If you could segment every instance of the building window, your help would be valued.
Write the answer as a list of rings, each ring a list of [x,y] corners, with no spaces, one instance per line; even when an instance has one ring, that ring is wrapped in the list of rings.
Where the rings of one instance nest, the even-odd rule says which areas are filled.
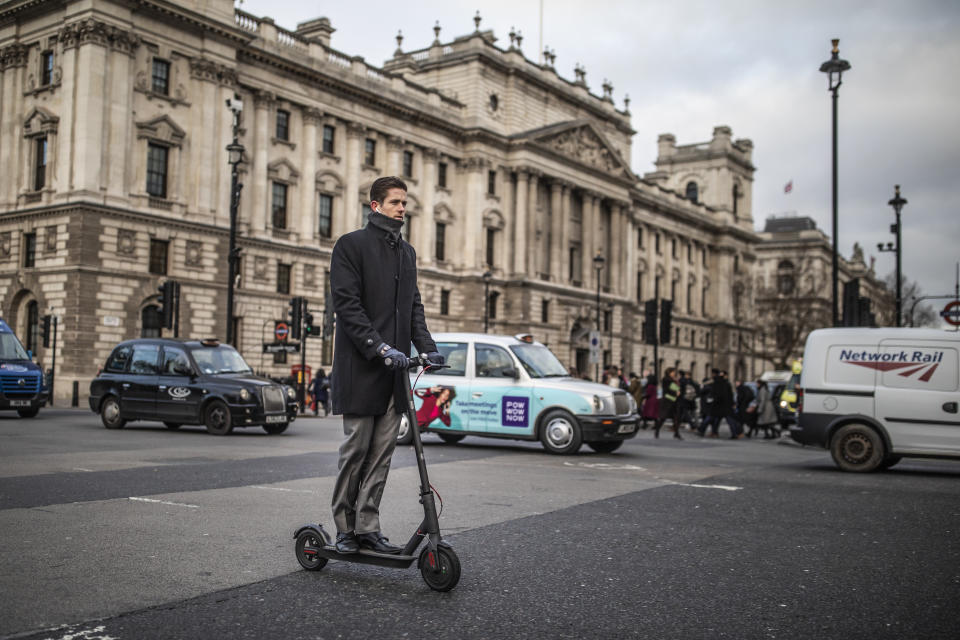
[[[277,351],[279,352],[274,352],[273,357],[273,364],[287,364],[287,351]]]
[[[447,163],[441,161],[438,165],[438,186],[442,188],[447,188]]]
[[[436,260],[441,261],[445,261],[445,234],[446,224],[439,222],[436,225],[435,256]]]
[[[642,249],[644,246],[644,236],[642,227],[637,227],[637,247]]]
[[[776,326],[776,346],[778,350],[783,351],[791,347],[793,337],[793,331],[791,326],[786,324],[781,324]]]
[[[701,292],[701,316],[706,317],[707,313],[707,289],[708,288],[704,287]]]
[[[440,297],[440,315],[445,316],[449,315],[450,290],[442,289]]]
[[[688,284],[687,291],[686,311],[689,313],[693,313],[693,306],[694,284]]]
[[[580,250],[578,246],[572,246],[569,248],[568,273],[568,280],[571,282],[579,282],[579,277],[581,265]]]
[[[641,270],[637,272],[636,297],[638,302],[643,302],[643,278],[644,274]]]
[[[166,275],[168,268],[168,249],[169,245],[168,241],[160,240],[151,238],[150,242],[149,265],[149,273],[157,275]]]
[[[282,263],[278,263],[277,276],[277,293],[286,294],[290,294],[291,274],[291,265]]]
[[[676,238],[671,238],[671,255],[673,259],[678,259],[678,253],[677,249],[678,245]]]
[[[486,265],[490,267],[494,266],[496,230],[492,228],[486,228]]]
[[[676,302],[677,298],[677,288],[679,281],[674,279],[671,283],[671,295],[670,299]]]
[[[541,323],[549,323],[549,314],[550,300],[541,300]]]
[[[693,242],[687,244],[687,258],[688,264],[693,264],[694,260],[693,253],[694,255],[693,246]]]
[[[325,238],[330,238],[332,234],[332,215],[333,197],[326,194],[319,194],[319,211],[318,215],[319,221],[319,236]]]
[[[707,267],[708,265],[707,255],[707,251],[705,247],[701,249],[702,263],[703,267]]]
[[[685,190],[686,198],[694,203],[698,203],[698,187],[696,183],[692,181],[687,183]]]
[[[167,193],[168,155],[169,151],[167,147],[152,143],[148,143],[147,172],[147,183],[146,188],[148,195],[166,199]]]
[[[732,192],[733,214],[736,216],[738,212],[738,201],[741,196],[738,183],[734,183],[732,188]]]
[[[276,131],[275,136],[278,140],[289,141],[289,126],[290,112],[283,110],[277,110],[276,125]]]
[[[39,345],[39,306],[37,300],[31,300],[27,306],[27,313],[26,342],[25,346],[27,350],[35,353]]]
[[[287,194],[288,188],[286,184],[276,182],[272,182],[272,224],[275,229],[286,229],[287,225]]]
[[[497,175],[495,170],[489,170],[488,173],[488,178],[487,191],[488,195],[496,195],[496,179]]]
[[[414,155],[412,151],[403,151],[402,166],[402,175],[405,177],[413,177],[413,163]]]
[[[34,188],[35,191],[41,191],[45,186],[46,171],[47,163],[48,142],[46,135],[36,139],[35,144]]]
[[[41,79],[40,86],[46,86],[51,84],[53,79],[53,69],[54,55],[53,51],[46,51],[41,54],[41,69],[40,73]]]
[[[162,322],[159,311],[158,305],[146,305],[141,312],[141,338],[156,338],[161,337],[162,327]]]
[[[36,250],[36,235],[35,231],[30,233],[24,233],[24,243],[23,266],[26,268],[31,268],[35,266]]]
[[[491,292],[489,295],[487,302],[488,302],[488,319],[492,320],[497,318],[497,304],[499,296],[499,292]]]
[[[661,255],[661,237],[659,232],[654,233],[655,246],[655,250],[656,254]]]
[[[364,156],[364,165],[372,167],[376,165],[376,140],[369,138],[365,139]]]
[[[322,151],[325,153],[332,154],[334,153],[335,135],[335,127],[331,125],[324,125],[322,132]]]
[[[152,67],[152,92],[163,95],[169,95],[169,87],[170,65],[168,61],[154,57]]]

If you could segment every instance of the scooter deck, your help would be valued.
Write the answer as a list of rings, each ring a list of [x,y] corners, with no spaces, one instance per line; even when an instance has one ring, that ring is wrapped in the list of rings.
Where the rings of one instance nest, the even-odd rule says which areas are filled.
[[[318,555],[328,559],[341,561],[382,566],[394,568],[407,568],[416,560],[418,556],[380,553],[367,549],[362,549],[355,553],[343,554],[337,551],[335,546],[325,545],[317,549]]]

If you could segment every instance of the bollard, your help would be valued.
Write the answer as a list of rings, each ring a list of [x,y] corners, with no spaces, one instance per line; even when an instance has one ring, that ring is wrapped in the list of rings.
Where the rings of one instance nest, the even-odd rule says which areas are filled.
[[[72,389],[72,394],[71,407],[79,407],[79,381],[74,379]]]

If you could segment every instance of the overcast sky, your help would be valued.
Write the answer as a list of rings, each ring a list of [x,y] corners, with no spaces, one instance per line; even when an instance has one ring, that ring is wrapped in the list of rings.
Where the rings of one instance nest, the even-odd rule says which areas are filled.
[[[898,183],[908,203],[903,210],[903,270],[929,294],[953,294],[960,251],[960,216],[949,186],[960,184],[960,1],[940,1],[736,0],[612,1],[543,0],[542,42],[555,51],[557,72],[572,80],[575,63],[585,65],[590,90],[599,95],[604,77],[613,82],[615,102],[622,108],[624,94],[629,94],[634,136],[632,166],[638,175],[653,170],[659,133],[674,133],[679,144],[709,141],[714,125],[731,125],[735,137],[753,140],[755,173],[753,214],[758,230],[769,215],[790,212],[814,218],[823,231],[831,233],[831,103],[826,77],[818,67],[830,57],[831,38],[840,38],[840,55],[853,66],[844,76],[839,99],[839,233],[841,253],[849,257],[854,241],[859,241],[868,257],[877,256],[876,270],[881,277],[895,270],[894,253],[877,253],[876,243],[895,240],[889,229],[895,215],[888,204]],[[439,20],[443,42],[473,31],[473,16],[479,8],[484,29],[493,29],[500,47],[507,48],[511,26],[523,32],[525,54],[536,61],[540,36],[540,0],[447,0],[436,2],[246,0],[240,8],[259,16],[272,16],[280,26],[292,29],[300,22],[326,15],[335,29],[331,46],[380,66],[393,54],[397,30],[403,30],[405,51],[427,47],[433,38],[432,25]],[[784,186],[792,180],[792,193],[784,194]]]

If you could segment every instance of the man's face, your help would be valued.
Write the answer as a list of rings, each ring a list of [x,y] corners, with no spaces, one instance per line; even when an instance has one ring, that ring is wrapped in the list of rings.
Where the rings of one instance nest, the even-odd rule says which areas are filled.
[[[403,189],[397,188],[392,188],[388,190],[383,202],[371,201],[371,207],[376,211],[378,207],[382,214],[399,221],[403,221],[407,202],[407,194]]]

